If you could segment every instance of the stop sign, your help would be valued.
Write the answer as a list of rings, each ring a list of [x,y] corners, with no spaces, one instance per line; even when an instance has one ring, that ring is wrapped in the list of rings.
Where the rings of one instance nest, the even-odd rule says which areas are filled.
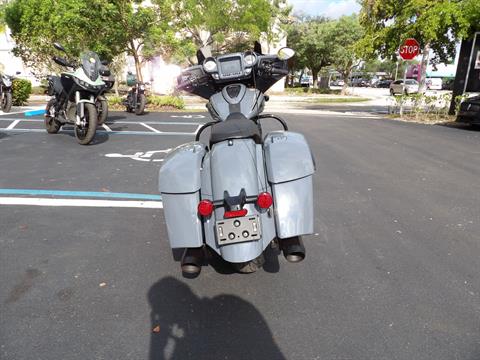
[[[404,60],[411,60],[416,57],[419,53],[420,52],[420,48],[419,44],[415,39],[411,38],[405,40],[403,44],[400,46],[399,51],[400,57]]]

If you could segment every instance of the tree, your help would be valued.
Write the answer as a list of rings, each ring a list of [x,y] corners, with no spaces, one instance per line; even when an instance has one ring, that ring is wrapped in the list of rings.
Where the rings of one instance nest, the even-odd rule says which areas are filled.
[[[413,37],[420,43],[423,49],[422,53],[420,91],[424,92],[426,70],[429,60],[430,49],[434,54],[433,62],[447,62],[455,55],[455,39],[466,36],[474,25],[471,14],[477,14],[476,20],[479,20],[478,0],[406,0],[402,1],[394,0],[361,0],[361,6],[360,21],[365,30],[365,35],[359,43],[366,53],[374,56],[379,55],[386,58],[395,59],[397,55],[397,51],[401,43],[407,38]]]
[[[342,90],[342,96],[346,93],[348,80],[354,67],[359,66],[361,61],[357,54],[358,52],[355,47],[357,41],[361,39],[363,35],[363,30],[356,15],[352,15],[350,16],[341,16],[338,20],[329,22],[329,29],[328,33],[330,38],[328,42],[332,49],[332,63],[336,70],[341,74],[345,81]]]
[[[286,0],[234,0],[151,0],[160,7],[162,12],[172,19],[172,26],[191,40],[196,48],[210,47],[217,52],[221,52],[231,49],[244,49],[247,43],[258,39],[262,33],[268,33],[277,18],[289,12],[289,8],[284,6]]]
[[[154,7],[136,6],[139,1],[123,0],[91,0],[87,2],[80,0],[14,0],[5,8],[5,20],[11,31],[12,36],[16,43],[14,50],[15,55],[20,56],[27,65],[40,70],[51,67],[51,57],[53,53],[52,42],[60,42],[66,48],[69,55],[76,57],[84,50],[88,49],[98,52],[102,59],[112,60],[117,55],[126,52],[134,58],[138,78],[142,81],[141,64],[143,60],[166,51],[170,51],[174,43],[174,32],[168,25],[168,19],[161,16],[160,12]]]
[[[298,69],[302,69],[306,67],[312,71],[313,81],[313,86],[316,87],[318,75],[321,69],[333,63],[333,54],[331,44],[332,39],[331,34],[330,22],[324,18],[317,18],[298,23],[293,24],[289,27],[287,41],[288,46],[296,51],[295,65]]]

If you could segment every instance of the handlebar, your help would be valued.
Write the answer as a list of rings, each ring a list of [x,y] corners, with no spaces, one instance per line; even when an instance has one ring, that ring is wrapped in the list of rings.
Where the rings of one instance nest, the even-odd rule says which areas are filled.
[[[53,59],[54,62],[62,66],[69,67],[75,67],[75,64],[69,63],[65,58],[54,56]]]
[[[289,70],[285,69],[278,68],[274,67],[272,67],[271,70],[271,74],[274,75],[287,75],[289,74]]]
[[[184,90],[184,89],[193,85],[193,83],[190,79],[186,79],[188,80],[183,81],[176,86],[176,90]]]

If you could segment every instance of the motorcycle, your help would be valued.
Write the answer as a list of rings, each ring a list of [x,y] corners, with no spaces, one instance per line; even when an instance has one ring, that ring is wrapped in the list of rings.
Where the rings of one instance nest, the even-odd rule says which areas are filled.
[[[127,96],[123,103],[126,107],[126,112],[135,112],[136,115],[140,115],[144,114],[147,99],[145,93],[146,87],[149,83],[138,82],[132,73],[129,72],[127,76],[127,85],[131,87],[127,94]]]
[[[184,70],[177,80],[177,88],[199,96],[208,100],[207,108],[213,120],[205,124],[197,131],[194,142],[179,146],[167,155],[159,172],[159,185],[170,246],[174,249],[185,249],[181,260],[181,271],[188,276],[197,276],[208,252],[218,255],[240,273],[251,273],[260,268],[265,260],[264,253],[268,246],[280,249],[288,262],[299,262],[305,258],[305,249],[301,236],[313,233],[313,189],[312,180],[315,169],[313,156],[303,135],[289,131],[287,123],[281,117],[262,113],[268,97],[265,93],[273,84],[288,74],[287,60],[295,54],[290,48],[281,48],[277,55],[263,55],[257,42],[254,51],[210,57],[199,51],[197,55],[199,64]],[[275,119],[284,129],[262,135],[262,123],[263,119]],[[210,130],[208,141],[199,141],[206,128]]]
[[[1,106],[1,110],[6,113],[10,111],[11,110],[12,102],[12,89],[13,77],[5,74],[1,74],[0,81],[0,86]]]
[[[53,97],[47,103],[44,122],[47,132],[51,134],[57,133],[64,124],[74,124],[74,132],[77,140],[80,144],[85,145],[89,144],[94,138],[98,121],[98,114],[95,104],[95,100],[104,89],[105,84],[100,76],[99,70],[101,62],[97,54],[90,51],[82,54],[79,63],[55,56],[53,58],[56,64],[69,69],[70,71],[62,72],[60,76],[48,76],[48,94]],[[53,43],[56,49],[66,53],[65,49],[59,43]]]
[[[105,84],[104,88],[98,95],[95,100],[95,105],[97,110],[98,116],[98,125],[102,125],[108,117],[108,101],[105,94],[112,89],[115,83],[115,78],[107,66],[109,62],[103,61],[99,71],[102,79]]]

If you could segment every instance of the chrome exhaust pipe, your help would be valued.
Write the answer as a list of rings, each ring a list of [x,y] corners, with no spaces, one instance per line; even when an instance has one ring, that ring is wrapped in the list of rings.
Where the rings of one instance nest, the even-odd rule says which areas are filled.
[[[204,261],[204,251],[203,247],[199,248],[186,248],[182,257],[181,264],[181,268],[183,273],[187,275],[193,276],[197,276],[201,272],[201,268]]]
[[[306,256],[305,249],[303,242],[301,238],[297,236],[298,237],[293,237],[284,239],[280,239],[280,244],[283,254],[287,261],[294,263],[300,262],[300,261],[304,260],[305,256]]]

